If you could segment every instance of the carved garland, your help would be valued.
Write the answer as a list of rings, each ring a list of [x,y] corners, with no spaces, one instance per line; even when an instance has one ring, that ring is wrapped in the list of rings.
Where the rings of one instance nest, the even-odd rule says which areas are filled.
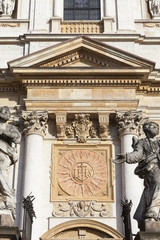
[[[112,209],[110,205],[108,207],[106,203],[98,203],[95,201],[93,201],[89,202],[81,200],[83,201],[76,202],[70,201],[66,203],[59,203],[58,206],[54,205],[53,216],[56,217],[111,217],[112,215]]]

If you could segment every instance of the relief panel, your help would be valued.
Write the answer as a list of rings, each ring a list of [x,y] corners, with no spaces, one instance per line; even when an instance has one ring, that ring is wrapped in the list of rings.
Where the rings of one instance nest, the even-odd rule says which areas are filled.
[[[113,201],[113,167],[111,159],[112,159],[112,144],[96,145],[84,145],[80,144],[70,145],[54,144],[52,151],[52,159],[51,182],[51,201],[82,200],[109,201]]]

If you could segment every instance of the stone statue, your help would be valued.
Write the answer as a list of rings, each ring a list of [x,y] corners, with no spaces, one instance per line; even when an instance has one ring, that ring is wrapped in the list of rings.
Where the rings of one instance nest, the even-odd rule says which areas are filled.
[[[15,164],[18,159],[17,154],[16,144],[20,142],[21,135],[20,134],[17,128],[12,124],[7,123],[11,116],[9,108],[6,106],[2,107],[0,107],[0,210],[5,210],[3,209],[11,210],[13,217],[15,216],[15,193],[13,189],[9,186],[8,174],[8,170],[9,166]]]
[[[156,17],[160,17],[160,0],[149,0],[149,6],[150,12],[153,18]]]
[[[155,138],[159,133],[159,127],[157,123],[153,122],[146,122],[143,126],[143,130],[146,136],[145,138],[138,140],[133,136],[133,152],[129,153],[117,155],[117,159],[112,162],[121,163],[125,162],[130,164],[137,163],[139,164],[135,169],[135,174],[139,177],[144,180],[144,190],[138,207],[134,216],[134,218],[138,221],[138,225],[141,230],[144,230],[145,219],[160,220],[160,138]]]
[[[5,16],[10,17],[12,16],[13,11],[15,7],[15,1],[17,0],[0,0],[0,13]]]

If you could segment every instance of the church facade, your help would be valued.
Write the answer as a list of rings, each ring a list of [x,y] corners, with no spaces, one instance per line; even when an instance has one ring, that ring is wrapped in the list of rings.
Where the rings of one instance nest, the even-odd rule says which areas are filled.
[[[14,222],[14,226],[26,240],[77,239],[98,239],[103,238],[121,240],[125,235],[122,214],[121,200],[132,200],[131,221],[133,234],[138,234],[138,226],[133,217],[140,200],[143,190],[143,181],[134,174],[135,164],[114,165],[113,161],[119,153],[132,152],[132,137],[143,138],[142,125],[149,120],[160,124],[160,32],[160,0],[154,0],[45,0],[0,0],[0,116],[3,120],[0,124],[8,129],[8,125],[14,125],[22,135],[19,142],[13,141],[11,148],[17,153],[18,161],[7,166],[4,171],[8,176],[7,184],[14,191],[15,201],[11,208],[7,201],[8,197],[1,192],[0,214],[2,219],[1,225],[5,226],[5,220],[10,216]],[[24,201],[29,195],[33,197],[33,216],[32,231],[27,230],[24,226],[25,210]],[[0,132],[0,151],[5,152],[3,144],[4,134]],[[9,110],[11,114],[4,118],[4,112]],[[11,239],[8,232],[2,239]],[[2,177],[0,181],[2,188],[5,184]],[[4,163],[0,163],[2,173]]]

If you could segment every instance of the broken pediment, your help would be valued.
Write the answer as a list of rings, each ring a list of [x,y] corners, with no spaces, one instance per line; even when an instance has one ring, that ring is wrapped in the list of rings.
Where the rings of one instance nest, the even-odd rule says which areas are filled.
[[[80,36],[75,38],[74,38],[53,46],[44,49],[12,61],[8,63],[10,69],[19,68],[53,68],[72,67],[76,68],[80,67],[95,68],[113,69],[117,68],[146,68],[150,69],[150,70],[154,68],[154,63],[150,61],[129,53],[121,50],[109,45],[96,41],[88,37],[84,36]]]

